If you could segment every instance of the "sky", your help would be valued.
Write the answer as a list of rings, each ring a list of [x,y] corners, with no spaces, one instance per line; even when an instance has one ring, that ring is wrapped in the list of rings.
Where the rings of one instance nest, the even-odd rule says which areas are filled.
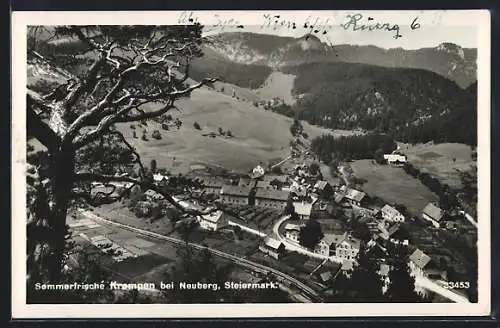
[[[216,18],[212,17],[210,13],[196,14],[189,14],[207,27],[211,25],[211,33],[216,33],[234,31],[242,31],[283,36],[300,37],[315,30],[318,30],[317,36],[323,41],[333,45],[340,44],[372,45],[384,48],[393,48],[416,49],[426,47],[434,47],[444,42],[454,43],[465,48],[477,48],[480,28],[484,28],[484,20],[490,18],[481,12],[475,11],[361,11],[357,12],[349,11],[316,11],[302,12],[261,12],[246,14],[239,12],[215,13]],[[237,28],[229,23],[240,24],[244,28]],[[381,29],[373,28],[377,25],[387,27]],[[209,24],[215,21],[215,26]],[[365,30],[360,30],[363,24]],[[295,22],[295,29],[291,28]],[[396,34],[401,35],[395,39]]]
[[[475,26],[434,26],[428,29],[411,30],[409,25],[406,26],[400,25],[400,33],[401,37],[394,38],[396,31],[347,31],[343,28],[339,26],[331,26],[327,28],[327,33],[323,35],[323,30],[320,30],[316,35],[324,42],[335,45],[343,44],[364,45],[372,45],[386,49],[393,48],[415,49],[429,47],[435,47],[444,42],[450,42],[458,45],[464,48],[477,48],[477,30]],[[255,25],[244,25],[244,28],[226,27],[222,29],[206,26],[210,34],[239,31],[290,37],[300,37],[309,33],[310,29],[304,29],[303,26],[294,30],[287,28],[274,28]]]
[[[187,11],[99,13],[91,12],[44,12],[43,14],[25,13],[23,18],[31,25],[63,25],[68,24],[85,25],[89,24],[96,25],[102,24],[111,25],[147,25],[151,24],[166,25],[182,25],[197,22],[205,26],[205,30],[210,30],[209,34],[232,31],[241,31],[299,37],[311,32],[310,25],[314,26],[313,30],[318,30],[317,36],[323,41],[333,45],[343,44],[364,45],[372,45],[384,48],[393,48],[416,49],[426,47],[435,47],[444,42],[454,43],[465,48],[478,48],[489,41],[490,25],[490,16],[487,10],[416,10],[406,11],[402,10],[392,11],[288,11]],[[396,32],[393,27],[398,27],[400,37],[394,38]],[[366,28],[375,26],[380,28],[370,31]],[[291,23],[295,23],[297,28],[291,29]],[[358,18],[353,24],[353,16]],[[366,30],[359,30],[363,25]],[[244,28],[235,28],[240,25]],[[383,25],[386,29],[380,29]]]
[[[424,30],[410,31],[408,26],[400,26],[400,38],[394,39],[395,32],[391,31],[346,31],[341,27],[335,26],[328,30],[324,36],[321,31],[316,34],[323,42],[334,45],[343,44],[366,45],[372,45],[387,49],[400,47],[406,49],[415,49],[427,47],[435,47],[444,42],[450,42],[459,45],[464,48],[477,48],[476,28],[473,26],[461,26],[455,27],[445,26],[433,27],[432,29]],[[239,31],[295,37],[300,37],[308,33],[308,30],[302,28],[294,30],[286,29],[273,30],[272,28],[267,28],[260,26],[245,26],[239,29],[234,28],[230,31]],[[231,30],[227,29],[226,32]]]

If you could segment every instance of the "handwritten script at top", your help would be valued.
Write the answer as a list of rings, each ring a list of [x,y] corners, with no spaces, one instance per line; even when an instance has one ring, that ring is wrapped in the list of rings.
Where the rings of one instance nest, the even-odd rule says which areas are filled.
[[[341,24],[335,23],[333,19],[309,16],[303,21],[298,22],[291,20],[282,19],[280,15],[262,14],[263,21],[252,24],[265,28],[270,28],[274,30],[283,29],[303,29],[306,34],[319,34],[326,35],[335,28],[339,27],[346,31],[362,32],[383,31],[392,33],[392,38],[397,39],[403,37],[402,30],[399,25],[388,22],[377,21],[372,17],[366,17],[359,13],[354,14],[349,14],[345,16]],[[243,29],[244,27],[236,18],[223,18],[219,15],[215,13],[214,18],[215,22],[210,24],[209,31],[213,31],[236,28]],[[178,19],[178,24],[202,24],[198,16],[193,12],[182,12]],[[410,23],[409,31],[417,30],[421,28],[417,16],[407,22]]]

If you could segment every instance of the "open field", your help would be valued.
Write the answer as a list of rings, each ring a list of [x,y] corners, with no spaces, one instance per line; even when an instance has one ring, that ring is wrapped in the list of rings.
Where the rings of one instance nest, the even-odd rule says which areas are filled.
[[[350,163],[356,177],[368,180],[363,186],[363,190],[369,195],[375,195],[391,203],[397,203],[405,205],[412,214],[416,215],[420,214],[423,209],[429,202],[438,200],[437,196],[433,193],[418,180],[405,173],[402,168],[390,167],[392,166],[375,164],[370,160],[360,160]]]
[[[430,143],[413,145],[415,146],[399,143],[400,151],[408,156],[408,161],[423,172],[427,172],[452,188],[460,188],[461,186],[459,171],[469,171],[478,164],[472,157],[472,150],[470,146],[464,144],[452,143],[446,143],[436,144]]]
[[[292,94],[292,90],[294,85],[295,75],[282,73],[283,72],[272,72],[268,77],[261,87],[255,90],[255,93],[259,95],[263,99],[270,100],[276,97],[281,98],[286,104],[291,105],[295,103],[295,99]]]
[[[290,128],[293,119],[254,107],[251,102],[241,101],[206,87],[193,92],[190,99],[180,99],[177,104],[181,112],[173,111],[171,116],[180,118],[183,123],[180,129],[172,128],[168,131],[162,130],[160,124],[153,122],[148,122],[148,127],[137,127],[137,139],[132,138],[132,130],[129,124],[123,124],[119,128],[137,149],[146,164],[155,157],[159,166],[165,166],[175,173],[184,173],[189,171],[189,166],[194,163],[202,163],[218,166],[222,166],[230,170],[247,172],[260,162],[266,163],[271,160],[285,157],[289,154]],[[304,123],[304,129],[312,138],[324,134],[334,133],[340,135],[349,134],[349,131],[332,131]],[[225,131],[230,130],[234,137],[228,138],[218,135],[219,126]],[[153,130],[160,130],[163,139],[157,140],[150,137]],[[148,141],[140,140],[143,128],[147,129]],[[203,135],[214,131],[217,136],[213,137]],[[202,129],[198,130],[192,126],[196,121]]]
[[[174,229],[173,225],[170,220],[166,217],[161,218],[155,221],[150,223],[147,218],[138,218],[123,204],[119,202],[115,202],[117,203],[103,205],[94,209],[94,213],[101,216],[106,218],[110,218],[117,222],[134,226],[138,228],[154,231],[161,234],[168,235],[172,233]]]

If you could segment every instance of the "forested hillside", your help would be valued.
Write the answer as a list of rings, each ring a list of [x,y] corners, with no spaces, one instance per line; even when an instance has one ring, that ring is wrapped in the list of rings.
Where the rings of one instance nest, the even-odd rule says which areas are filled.
[[[361,64],[339,63],[311,63],[298,66],[290,66],[282,69],[287,73],[296,75],[293,93],[301,96],[295,106],[296,117],[310,123],[328,127],[345,129],[360,128],[377,132],[390,133],[404,141],[425,142],[430,140],[456,142],[475,144],[476,103],[474,86],[464,90],[453,82],[434,73],[423,70],[379,67]],[[470,122],[465,130],[458,122]]]
[[[230,83],[242,87],[247,87],[252,89],[256,89],[264,82],[271,72],[271,68],[267,66],[252,64],[241,64],[227,59],[208,49],[205,49],[203,57],[198,58],[191,63],[191,77],[196,80],[200,80],[208,76],[215,76],[219,77],[221,81]]]

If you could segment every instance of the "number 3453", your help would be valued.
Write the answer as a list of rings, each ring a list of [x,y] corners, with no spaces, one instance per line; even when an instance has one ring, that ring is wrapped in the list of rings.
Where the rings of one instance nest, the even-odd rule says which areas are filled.
[[[449,283],[448,281],[444,287],[448,289],[466,289],[470,288],[470,282],[466,281],[462,281],[458,282],[450,281]]]

